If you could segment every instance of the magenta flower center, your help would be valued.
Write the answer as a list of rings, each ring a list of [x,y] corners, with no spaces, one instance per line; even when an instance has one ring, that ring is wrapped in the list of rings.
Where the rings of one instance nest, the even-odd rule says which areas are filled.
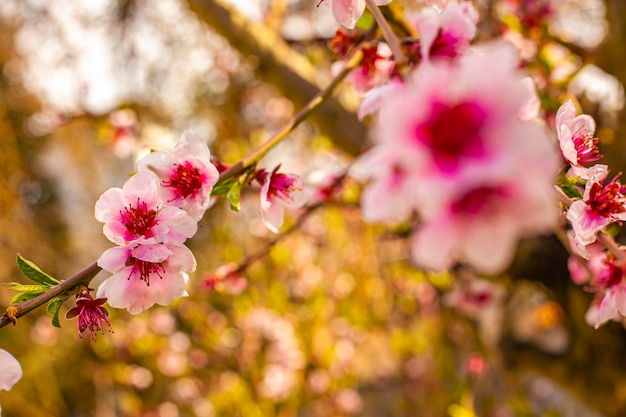
[[[165,273],[165,269],[161,263],[157,263],[140,260],[133,257],[129,258],[129,262],[132,266],[131,272],[128,278],[129,279],[133,276],[138,276],[139,279],[145,282],[149,287],[151,276],[155,275],[160,279],[164,278],[161,274]]]
[[[268,192],[268,198],[271,200],[276,198],[280,199],[284,201],[291,201],[292,199],[291,193],[300,189],[296,185],[296,181],[294,177],[290,176],[291,175],[280,174],[273,172],[270,180],[270,184]]]
[[[149,237],[150,230],[158,223],[157,216],[157,211],[148,207],[146,203],[138,199],[136,204],[134,207],[130,204],[121,211],[122,224],[125,226],[130,236],[126,237],[142,237],[140,236]]]
[[[490,208],[493,204],[494,199],[500,199],[504,194],[503,190],[497,188],[485,187],[479,187],[474,189],[473,189],[464,195],[451,206],[451,211],[456,214],[464,214],[475,215],[479,213],[483,213]]]
[[[611,258],[604,259],[605,268],[601,270],[597,277],[596,282],[604,289],[608,289],[622,282],[622,279],[624,275],[624,269],[616,264],[615,260]]]
[[[69,319],[77,316],[78,332],[80,337],[84,337],[87,341],[95,339],[98,332],[104,333],[105,330],[112,331],[108,318],[108,311],[102,305],[108,300],[105,298],[94,299],[87,293],[79,297],[76,302],[76,306],[67,312],[66,317]]]
[[[184,199],[189,197],[193,197],[200,192],[203,184],[204,177],[198,168],[194,167],[188,160],[182,164],[175,164],[175,168],[167,181],[163,181],[163,185],[173,189],[175,196],[174,200]]]
[[[454,58],[459,54],[460,50],[463,46],[460,41],[460,39],[456,37],[452,34],[448,32],[443,32],[441,28],[435,40],[431,46],[429,53],[431,57],[432,56]]]
[[[572,140],[576,150],[579,163],[589,163],[594,162],[602,158],[598,148],[598,139],[593,137],[585,130],[580,130],[572,135]]]
[[[434,163],[442,170],[448,172],[456,170],[461,161],[465,158],[475,158],[483,156],[485,152],[484,145],[481,135],[481,131],[485,122],[485,114],[479,105],[472,103],[462,103],[452,106],[441,103],[434,103],[430,119],[416,128],[416,139],[431,149]]]
[[[617,181],[618,175],[611,180],[608,184],[603,187],[600,183],[594,183],[591,187],[587,203],[591,210],[597,215],[603,217],[608,218],[612,215],[626,211],[624,205],[626,202],[626,196],[624,196],[625,188]]]

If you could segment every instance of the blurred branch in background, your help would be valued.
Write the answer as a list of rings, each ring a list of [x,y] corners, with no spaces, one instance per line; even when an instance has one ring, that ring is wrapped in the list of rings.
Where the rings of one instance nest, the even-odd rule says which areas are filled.
[[[190,8],[215,31],[226,38],[233,47],[246,56],[253,56],[258,63],[255,73],[263,79],[279,88],[294,104],[295,108],[301,108],[324,86],[324,82],[319,79],[318,70],[307,58],[297,53],[272,29],[262,23],[251,21],[223,0],[189,0]],[[335,98],[329,98],[312,119],[326,135],[330,137],[335,145],[348,154],[356,154],[362,146],[365,136],[365,126],[357,120],[353,111],[348,110]]]

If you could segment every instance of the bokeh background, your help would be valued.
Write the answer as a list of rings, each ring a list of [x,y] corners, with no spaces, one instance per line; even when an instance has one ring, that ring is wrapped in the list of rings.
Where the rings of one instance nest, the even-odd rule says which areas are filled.
[[[406,226],[369,226],[359,218],[357,185],[348,181],[334,202],[311,213],[297,230],[268,247],[274,236],[265,230],[258,213],[258,189],[245,190],[238,214],[219,201],[202,219],[198,234],[188,243],[198,260],[198,270],[190,278],[187,297],[166,308],[158,306],[136,316],[109,308],[112,331],[89,343],[78,337],[75,321],[61,320],[62,329],[53,328],[43,308],[20,319],[16,327],[0,328],[0,346],[15,355],[23,365],[24,377],[11,392],[0,392],[5,417],[32,417],[324,416],[496,416],[589,417],[626,415],[626,331],[616,322],[595,331],[583,321],[591,296],[569,281],[566,253],[555,236],[521,242],[517,260],[507,275],[485,281],[469,304],[463,302],[462,282],[477,281],[462,269],[453,274],[420,273],[407,260]],[[92,263],[110,246],[93,214],[94,201],[108,188],[122,185],[140,157],[152,149],[170,149],[185,129],[197,130],[223,162],[234,163],[269,137],[333,77],[333,57],[326,44],[337,28],[327,0],[317,7],[318,0],[2,0],[0,10],[0,283],[25,282],[14,263],[17,252],[57,278],[67,278]],[[583,111],[596,117],[602,149],[613,172],[625,170],[626,152],[623,84],[626,79],[626,2],[620,0],[483,0],[474,2],[481,12],[478,42],[503,36],[517,44],[538,87],[548,121],[565,98],[575,98]],[[327,176],[341,173],[355,154],[368,146],[366,128],[354,115],[359,98],[346,82],[326,104],[262,162],[271,169],[280,162],[284,171],[300,173],[311,191]],[[239,262],[265,247],[268,254],[251,264],[242,278],[207,290],[205,282],[221,265]],[[394,0],[387,16],[417,7],[414,1]],[[0,289],[0,305],[4,310],[14,295],[4,284]],[[102,272],[91,286],[106,278]],[[74,305],[70,299],[61,314]]]

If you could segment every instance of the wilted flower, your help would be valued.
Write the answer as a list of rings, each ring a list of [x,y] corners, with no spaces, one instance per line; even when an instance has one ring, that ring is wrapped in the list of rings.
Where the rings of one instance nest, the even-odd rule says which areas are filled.
[[[69,310],[66,314],[66,319],[71,319],[77,317],[78,325],[78,332],[80,337],[84,337],[86,341],[95,340],[98,332],[104,333],[105,330],[112,331],[108,318],[108,311],[102,305],[108,300],[105,298],[100,298],[94,299],[90,294],[91,289],[83,287],[76,296],[77,298],[75,307]]]
[[[150,153],[140,160],[137,165],[139,171],[150,170],[157,174],[161,182],[163,198],[167,204],[182,208],[193,218],[197,221],[202,217],[205,211],[211,205],[211,190],[219,178],[218,170],[211,161],[211,155],[207,145],[198,134],[192,131],[185,131],[172,153],[161,151]]]

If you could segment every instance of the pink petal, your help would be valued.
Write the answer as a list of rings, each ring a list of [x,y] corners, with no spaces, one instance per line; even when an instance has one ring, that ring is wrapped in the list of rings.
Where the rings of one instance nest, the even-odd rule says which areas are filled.
[[[10,390],[17,382],[23,376],[23,372],[21,367],[19,363],[10,353],[3,349],[0,349],[0,390]]]
[[[365,9],[365,0],[332,0],[332,10],[335,18],[338,23],[349,29],[353,29],[358,20],[362,15]]]
[[[126,267],[126,261],[130,258],[133,246],[129,245],[124,246],[119,246],[107,249],[100,257],[97,262],[98,266],[99,266],[104,270],[112,273],[116,272],[122,268]]]
[[[163,262],[167,259],[172,255],[172,251],[165,246],[161,244],[140,244],[133,248],[131,253],[134,258],[147,262],[155,263],[159,263]]]

